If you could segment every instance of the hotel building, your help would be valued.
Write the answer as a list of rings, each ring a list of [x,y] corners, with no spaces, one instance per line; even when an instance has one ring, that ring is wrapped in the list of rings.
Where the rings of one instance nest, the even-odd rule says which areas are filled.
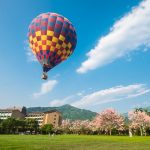
[[[62,121],[62,116],[60,112],[56,110],[50,110],[52,111],[42,112],[44,113],[40,112],[34,112],[27,114],[26,119],[28,118],[37,120],[37,121],[40,127],[41,126],[42,126],[46,124],[51,124],[54,126],[52,127],[57,127],[61,125]]]
[[[19,119],[21,119],[25,118],[26,114],[26,108],[24,107],[18,108],[20,107],[16,108],[18,107],[14,107],[12,108],[4,109],[0,109],[0,119],[3,120],[8,118],[11,117]]]

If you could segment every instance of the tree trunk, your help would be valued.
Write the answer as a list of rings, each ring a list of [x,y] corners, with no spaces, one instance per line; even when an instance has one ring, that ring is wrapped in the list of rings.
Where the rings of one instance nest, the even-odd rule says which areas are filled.
[[[142,126],[141,128],[140,126],[140,131],[142,137],[143,135]]]
[[[129,127],[129,137],[132,137],[132,131]]]
[[[111,136],[111,130],[110,128],[109,133]]]
[[[145,127],[143,130],[144,134],[145,137],[147,135]]]

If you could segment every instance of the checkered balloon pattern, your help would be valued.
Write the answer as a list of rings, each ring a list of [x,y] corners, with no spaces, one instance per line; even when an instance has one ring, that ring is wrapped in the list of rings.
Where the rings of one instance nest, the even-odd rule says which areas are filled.
[[[67,59],[73,52],[76,46],[77,40],[76,33],[74,28],[70,21],[66,18],[58,14],[54,13],[45,13],[38,16],[34,19],[33,20],[29,26],[29,30],[28,35],[30,47],[32,51],[38,60],[42,65],[43,66],[44,65],[48,66],[47,71],[48,71],[58,64]]]

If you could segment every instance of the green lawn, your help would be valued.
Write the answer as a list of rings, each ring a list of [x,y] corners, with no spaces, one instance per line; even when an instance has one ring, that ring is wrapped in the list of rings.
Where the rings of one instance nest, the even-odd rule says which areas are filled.
[[[123,136],[93,136],[73,135],[58,135],[53,137],[46,135],[0,135],[0,150],[150,150],[150,137],[133,137],[131,138]]]

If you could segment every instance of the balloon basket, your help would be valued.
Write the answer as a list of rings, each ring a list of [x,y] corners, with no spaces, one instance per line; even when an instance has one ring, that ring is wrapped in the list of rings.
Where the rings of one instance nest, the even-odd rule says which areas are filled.
[[[47,80],[48,76],[47,73],[43,72],[42,77],[41,75],[41,79],[46,80]]]

